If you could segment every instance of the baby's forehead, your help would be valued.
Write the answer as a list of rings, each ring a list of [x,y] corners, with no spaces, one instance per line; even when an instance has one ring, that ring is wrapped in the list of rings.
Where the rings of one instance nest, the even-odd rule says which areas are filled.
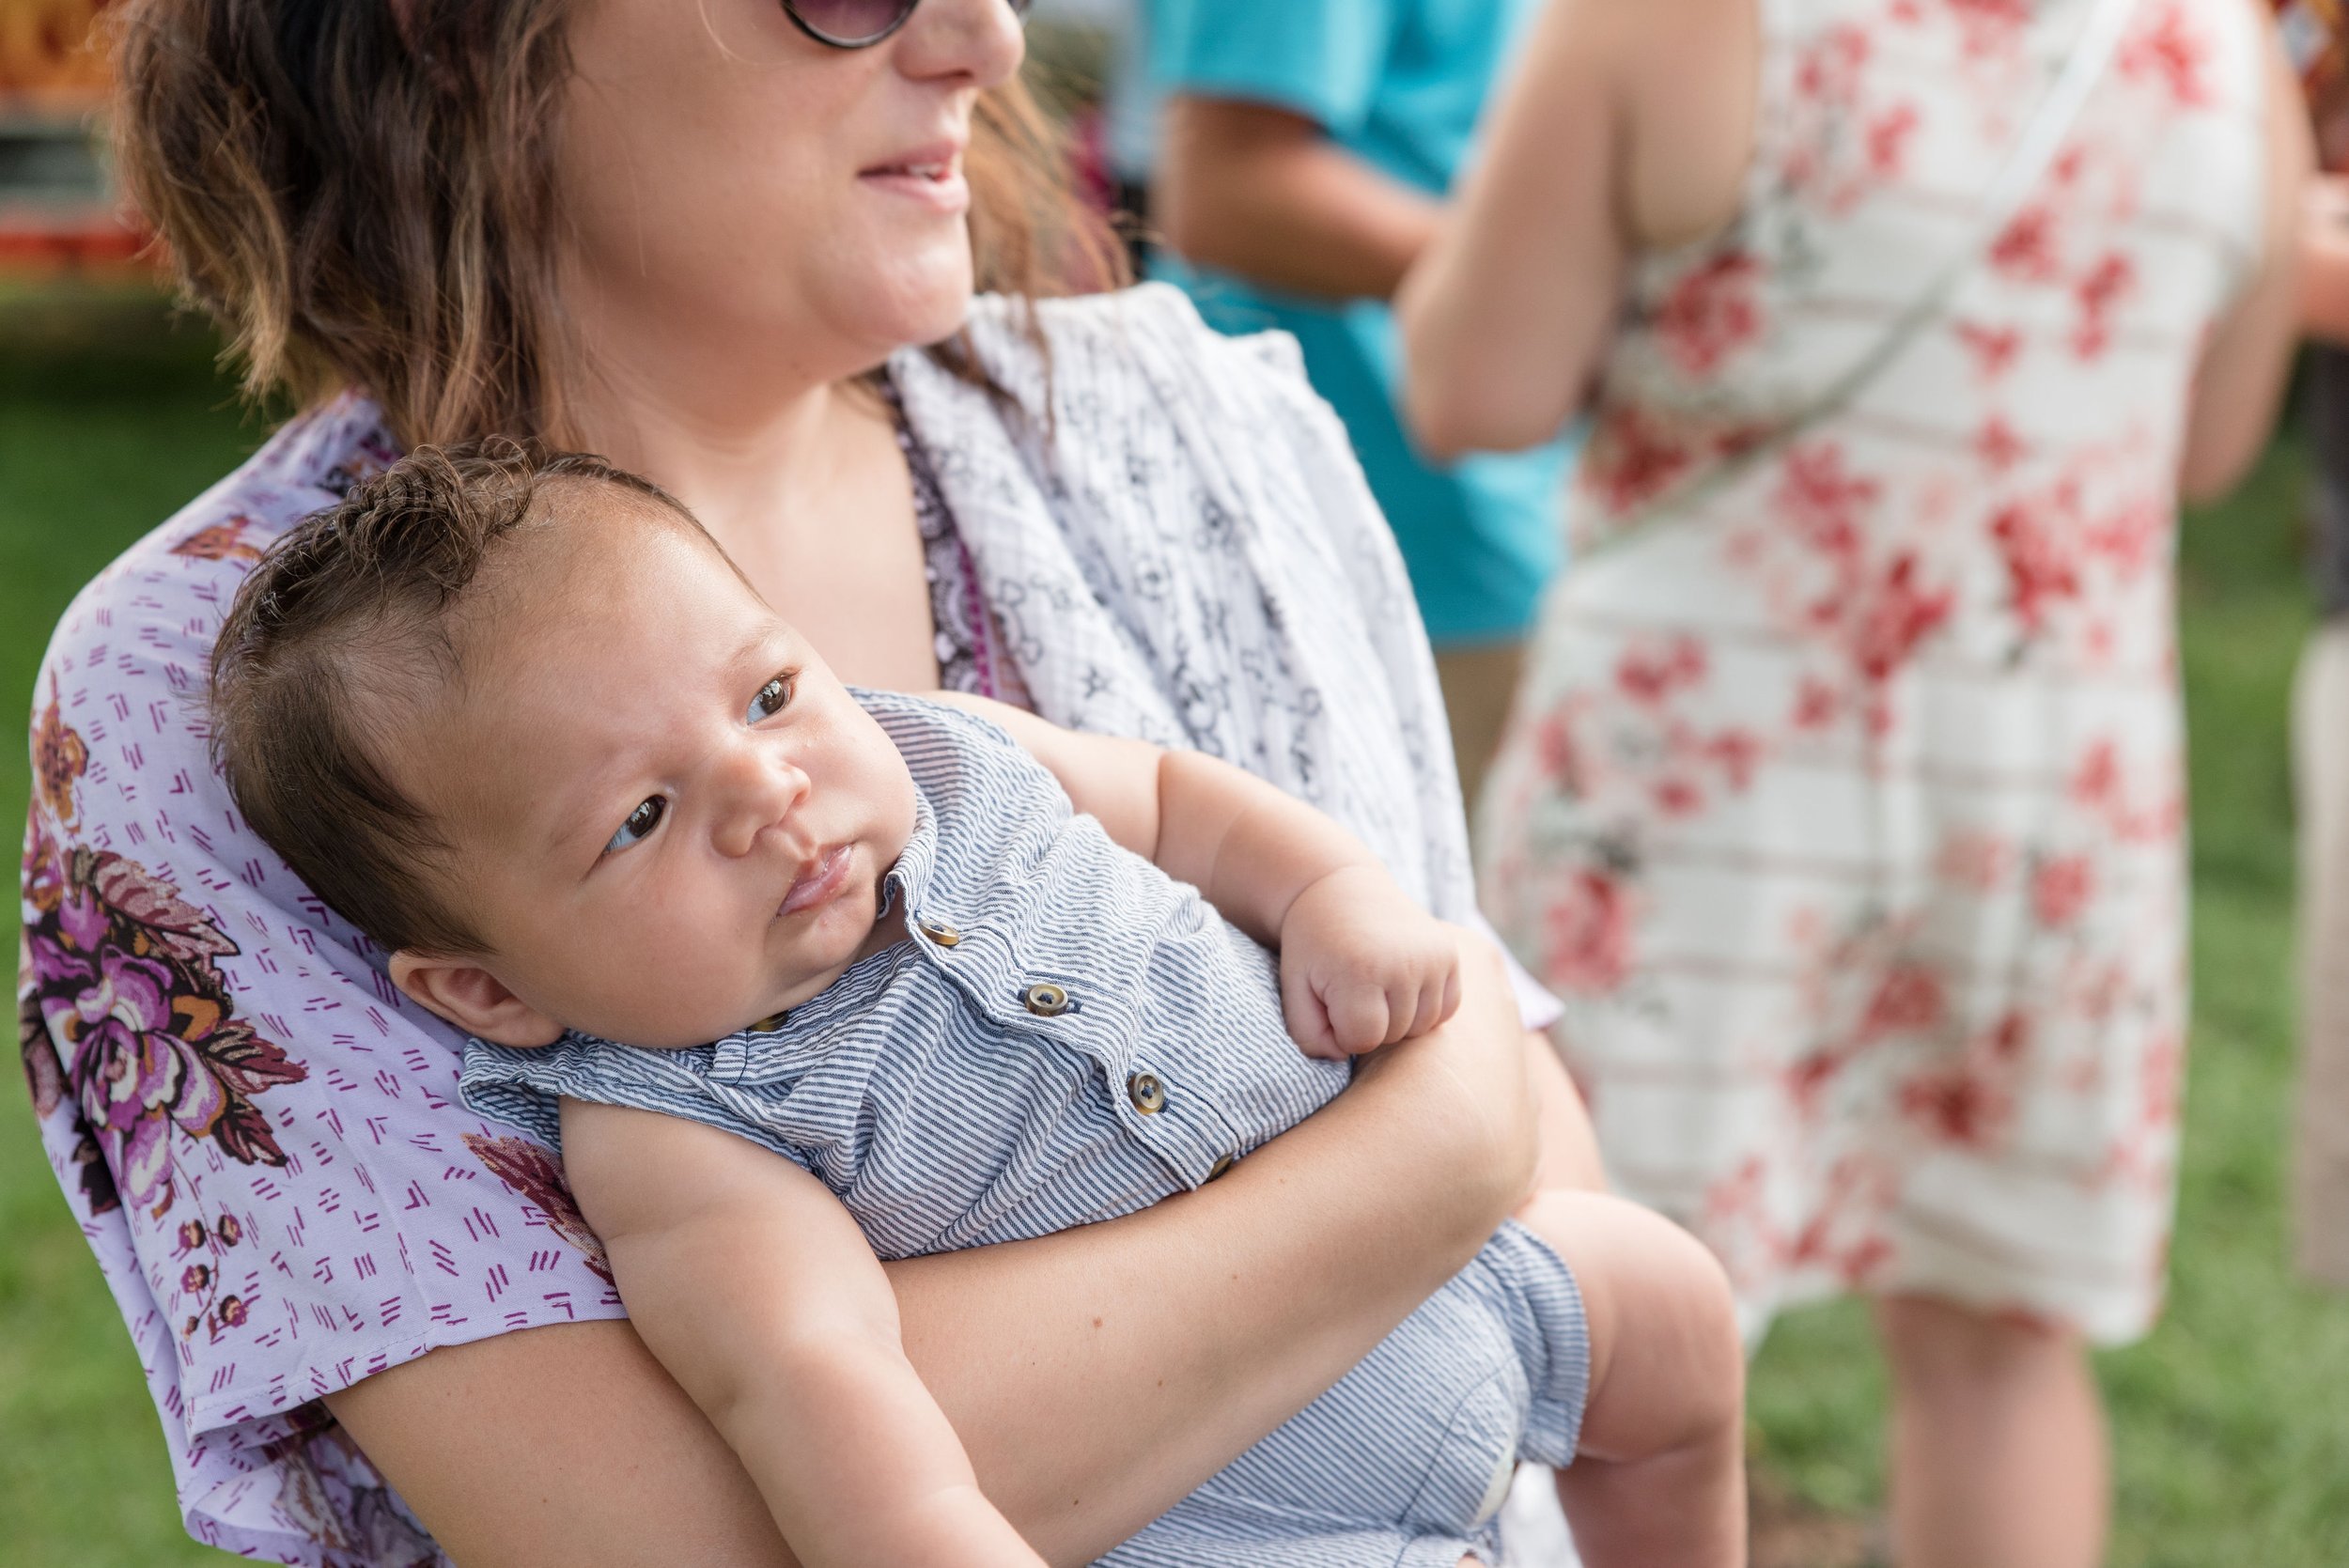
[[[604,480],[565,474],[541,483],[531,498],[527,518],[483,564],[484,574],[521,580],[568,575],[609,562],[668,557],[673,571],[692,563],[733,570],[722,551],[692,517],[661,501]]]
[[[469,809],[528,797],[564,777],[609,763],[616,751],[644,749],[659,738],[661,718],[699,698],[746,644],[784,635],[780,626],[710,543],[689,526],[599,528],[567,517],[532,529],[492,562],[448,626],[451,673],[414,715],[447,784],[470,796]]]
[[[478,577],[451,615],[452,643],[476,660],[514,660],[560,638],[605,641],[659,632],[664,642],[716,640],[742,618],[771,615],[716,544],[694,522],[656,503],[605,487],[573,479],[565,489],[605,492],[572,505],[568,496],[538,504],[533,520],[484,563]]]

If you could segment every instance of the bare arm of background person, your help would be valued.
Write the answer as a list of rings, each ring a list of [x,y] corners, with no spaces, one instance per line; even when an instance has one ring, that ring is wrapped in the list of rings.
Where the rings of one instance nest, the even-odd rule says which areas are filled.
[[[1133,1532],[1330,1385],[1470,1257],[1532,1186],[1536,1140],[1523,1035],[1496,955],[1475,943],[1459,1014],[1444,1029],[1370,1056],[1345,1095],[1207,1187],[1125,1219],[1040,1239],[890,1265],[909,1356],[965,1441],[986,1494],[1050,1560],[1087,1561]],[[771,1565],[790,1562],[757,1493],[722,1440],[623,1321],[534,1328],[434,1352],[328,1396],[329,1406],[457,1561],[470,1565]]]
[[[2337,346],[2349,345],[2349,176],[2326,173],[2310,180],[2303,202],[2298,231],[2301,327],[2306,335]]]
[[[1160,158],[1152,186],[1153,218],[1172,247],[1193,262],[1219,268],[1268,287],[1336,299],[1389,297],[1433,231],[1439,209],[1436,199],[1390,177],[1332,141],[1315,120],[1285,109],[1251,102],[1179,94],[1167,106]]]
[[[2277,416],[2300,329],[2299,247],[2304,194],[2313,162],[2308,114],[2297,81],[2279,45],[2271,48],[2263,253],[2244,292],[2213,329],[2198,366],[2183,447],[2179,483],[2184,498],[2198,503],[2215,500],[2233,488],[2265,447]]]
[[[1440,459],[1471,449],[1518,449],[1550,438],[1580,405],[1619,307],[1628,258],[1639,250],[1682,245],[1714,233],[1736,216],[1750,152],[1760,44],[1755,0],[1653,0],[1635,6],[1598,0],[1550,0],[1531,32],[1517,72],[1489,110],[1482,156],[1463,181],[1453,210],[1397,297],[1406,347],[1404,416],[1425,450]]]

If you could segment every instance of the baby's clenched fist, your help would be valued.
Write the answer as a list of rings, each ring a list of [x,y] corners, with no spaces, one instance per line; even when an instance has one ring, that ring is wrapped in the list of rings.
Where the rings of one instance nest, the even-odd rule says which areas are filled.
[[[1286,1025],[1307,1055],[1337,1060],[1426,1032],[1451,1017],[1460,1001],[1459,954],[1454,932],[1414,904],[1385,871],[1370,866],[1347,866],[1322,877],[1297,895],[1283,918],[1280,929],[1280,980]]]

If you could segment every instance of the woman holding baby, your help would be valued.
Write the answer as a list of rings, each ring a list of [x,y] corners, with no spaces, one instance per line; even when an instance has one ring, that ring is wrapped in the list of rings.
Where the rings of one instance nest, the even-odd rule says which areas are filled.
[[[1050,150],[1016,83],[1021,6],[1002,0],[503,1],[141,0],[121,17],[124,169],[194,295],[227,326],[256,389],[287,388],[303,409],[244,466],[117,562],[67,613],[38,686],[22,1019],[43,1138],[141,1348],[192,1530],[224,1548],[300,1563],[786,1561],[761,1499],[713,1429],[637,1340],[550,1154],[456,1102],[457,1036],[387,983],[382,958],[257,845],[208,767],[204,727],[183,702],[244,570],[276,536],[415,444],[515,431],[599,452],[687,503],[759,593],[860,686],[978,691],[1063,724],[1215,752],[1342,820],[1440,916],[1470,913],[1466,852],[1433,673],[1404,580],[1339,429],[1278,348],[1218,339],[1160,291],[1036,305],[1084,249],[1041,170]],[[1335,1103],[1193,1193],[1110,1224],[889,1266],[907,1351],[1005,1517],[1050,1560],[1087,1560],[1129,1536],[1330,1386],[1474,1254],[1535,1178],[1590,1165],[1570,1094],[1527,1039],[1498,964],[1474,963],[1451,1025],[1373,1056]]]

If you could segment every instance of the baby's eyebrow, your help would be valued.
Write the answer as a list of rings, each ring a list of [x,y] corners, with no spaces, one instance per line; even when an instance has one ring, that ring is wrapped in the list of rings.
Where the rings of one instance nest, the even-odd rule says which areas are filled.
[[[744,671],[773,657],[786,648],[788,634],[779,623],[756,627],[726,661],[723,667],[730,672]]]
[[[614,792],[609,781],[615,769],[609,762],[587,770],[565,788],[552,793],[552,807],[540,845],[540,851],[559,861],[573,847],[601,831],[593,820],[604,800]]]

